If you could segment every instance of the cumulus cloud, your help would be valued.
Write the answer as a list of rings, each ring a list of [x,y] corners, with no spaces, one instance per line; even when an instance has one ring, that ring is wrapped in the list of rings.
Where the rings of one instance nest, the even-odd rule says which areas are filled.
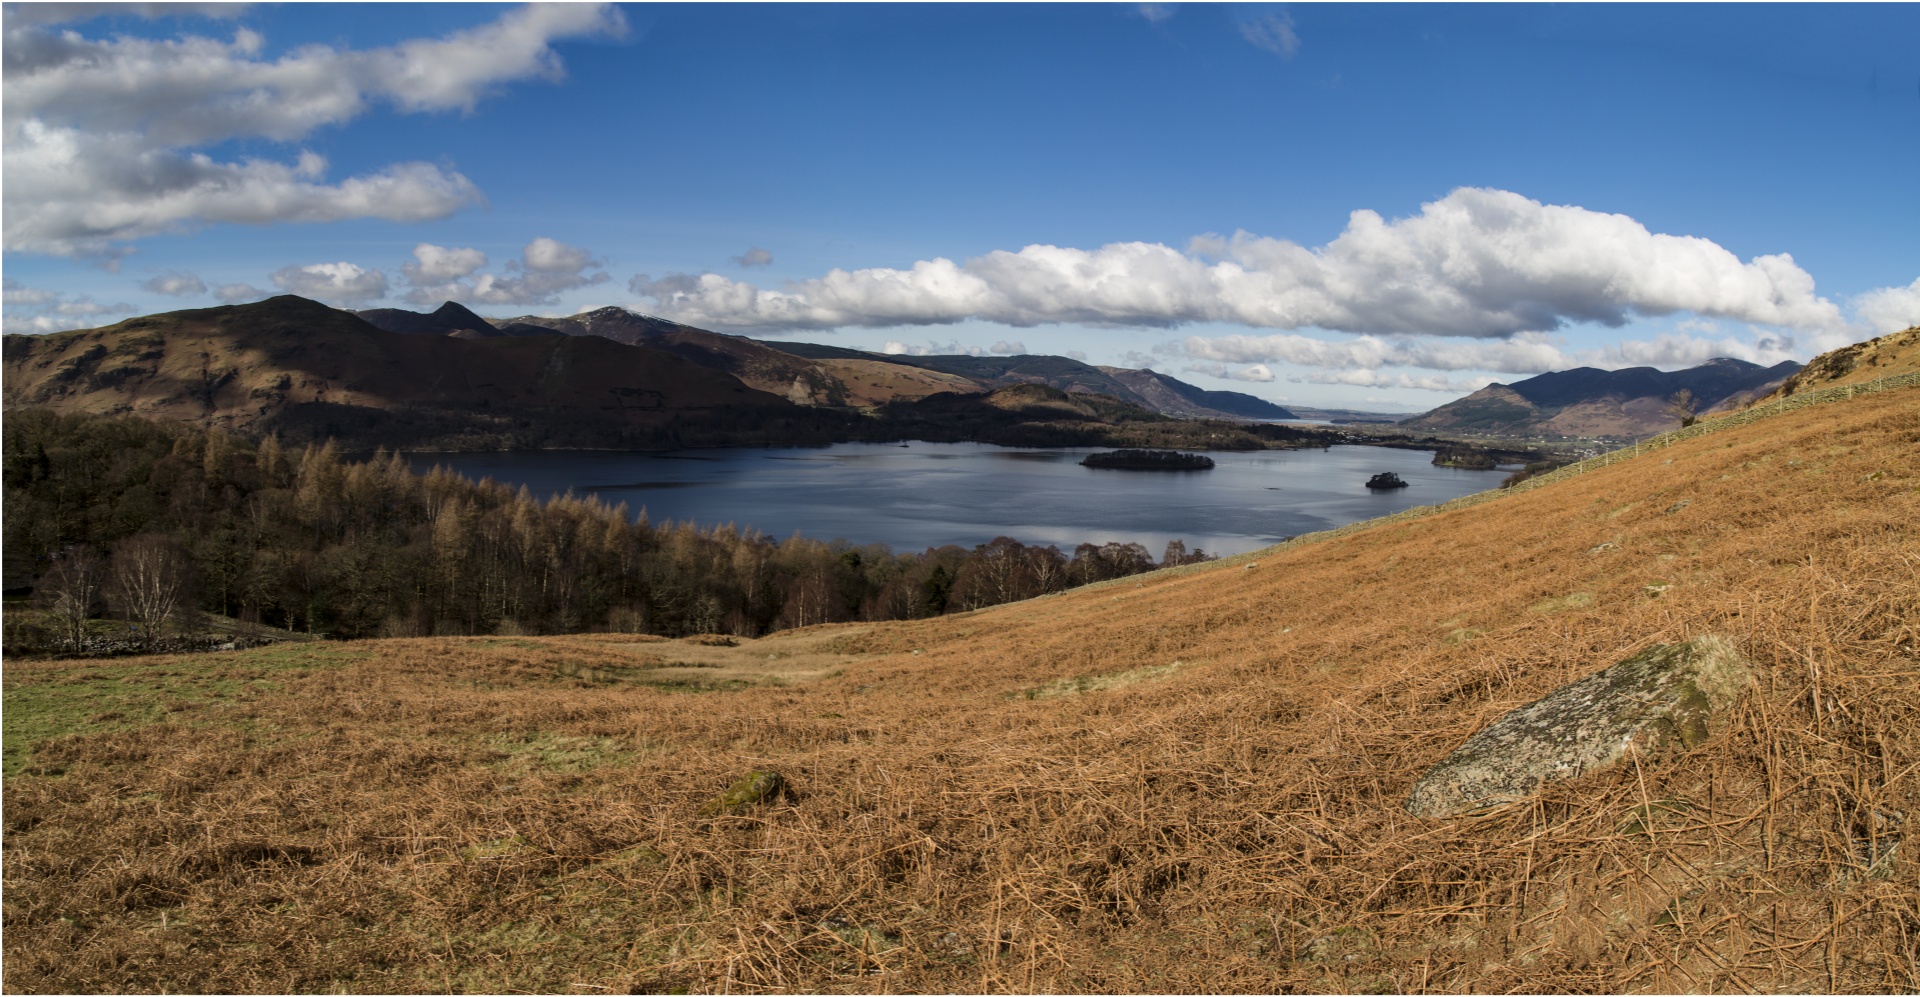
[[[329,184],[324,158],[302,149],[289,162],[258,157],[222,162],[195,149],[246,137],[294,143],[317,128],[349,121],[379,102],[406,112],[467,111],[499,84],[531,78],[558,79],[563,69],[550,43],[562,37],[623,32],[624,18],[609,5],[556,4],[515,8],[486,25],[437,38],[360,51],[312,45],[270,60],[262,35],[241,27],[227,40],[187,34],[174,39],[91,38],[8,12],[5,30],[4,89],[4,248],[69,256],[110,255],[114,244],[209,223],[263,223],[378,218],[408,222],[437,218],[484,199],[463,174],[422,162],[399,163]]]
[[[506,262],[501,273],[479,273],[488,263],[488,257],[478,249],[443,247],[421,242],[414,250],[415,261],[402,266],[402,273],[410,286],[405,298],[415,305],[431,305],[450,300],[471,304],[538,305],[555,303],[563,292],[607,282],[610,278],[602,269],[606,261],[594,257],[589,251],[540,236],[527,244],[519,258]]]
[[[1071,359],[1083,362],[1087,360],[1087,354],[1082,351],[1074,350],[1069,350],[1065,355]]]
[[[421,242],[413,250],[415,262],[402,265],[403,275],[413,284],[422,286],[460,280],[487,266],[488,258],[484,252],[471,248],[449,248]]]
[[[881,352],[888,355],[933,356],[949,356],[962,355],[978,357],[994,353],[1021,352],[1010,350],[1002,350],[997,348],[1010,345],[1003,342],[996,344],[996,348],[990,349],[974,346],[962,346],[956,339],[943,343],[931,340],[923,344],[910,344],[896,340],[889,340],[884,343]]]
[[[196,275],[185,272],[168,270],[142,283],[142,287],[152,292],[172,296],[185,296],[206,294],[208,286]]]
[[[115,2],[77,3],[52,2],[48,3],[10,3],[4,8],[7,27],[80,22],[107,15],[150,18],[191,16],[218,19],[231,19],[245,13],[252,3],[204,3],[182,2],[120,3]]]
[[[1744,261],[1707,239],[1653,233],[1628,216],[1543,204],[1510,192],[1462,187],[1410,217],[1390,221],[1370,210],[1355,211],[1340,236],[1318,249],[1246,233],[1197,239],[1184,251],[1153,243],[1118,243],[1091,250],[1042,245],[992,253],[961,263],[938,257],[903,268],[838,269],[780,290],[763,289],[713,273],[636,277],[628,287],[671,318],[697,326],[768,331],[943,324],[975,319],[1019,327],[1066,322],[1100,326],[1170,327],[1207,321],[1286,330],[1308,327],[1363,334],[1499,338],[1589,321],[1619,327],[1633,318],[1687,312],[1768,325],[1813,329],[1843,326],[1837,306],[1815,294],[1813,278],[1782,253]]]
[[[883,345],[881,352],[886,355],[904,355],[919,356],[942,355],[956,355],[965,352],[955,340],[945,344],[930,341],[924,345],[910,344],[897,340],[888,340]]]
[[[127,315],[135,310],[129,303],[99,303],[87,296],[75,297],[47,289],[30,287],[12,278],[5,278],[0,283],[4,296],[4,326],[6,332],[36,334],[92,327],[102,324],[103,317]]]
[[[1300,366],[1350,371],[1373,370],[1384,366],[1446,371],[1490,371],[1515,375],[1529,375],[1584,366],[1612,369],[1636,366],[1671,368],[1694,366],[1717,357],[1730,357],[1769,366],[1839,344],[1829,336],[1817,336],[1809,340],[1786,335],[1762,335],[1750,340],[1732,336],[1709,337],[1676,331],[1641,340],[1627,340],[1588,350],[1570,350],[1541,333],[1518,334],[1508,340],[1447,340],[1434,337],[1360,337],[1339,342],[1292,334],[1257,336],[1190,337],[1181,345],[1188,356],[1201,360],[1231,363],[1281,362]]]
[[[1490,370],[1513,373],[1537,373],[1569,366],[1569,355],[1541,334],[1518,334],[1507,340],[1450,340],[1428,337],[1391,337],[1365,336],[1338,342],[1292,333],[1255,336],[1190,337],[1182,344],[1188,357],[1233,363],[1280,362],[1312,367],[1356,369],[1393,365],[1445,370]]]
[[[1857,315],[1877,334],[1882,335],[1903,330],[1920,324],[1920,277],[1906,287],[1879,288],[1859,296],[1854,302]]]
[[[1239,23],[1239,30],[1243,38],[1255,46],[1288,59],[1292,58],[1300,48],[1301,42],[1295,30],[1291,15],[1283,12],[1245,19]]]
[[[234,304],[261,299],[269,296],[273,293],[245,283],[231,283],[216,287],[212,293],[215,298],[225,304]]]
[[[386,297],[389,285],[387,275],[381,270],[368,270],[349,262],[337,262],[285,267],[268,275],[276,287],[286,292],[334,304],[362,304]]]
[[[1370,387],[1402,388],[1459,394],[1470,392],[1495,382],[1494,377],[1480,377],[1454,380],[1441,375],[1413,375],[1405,373],[1385,373],[1373,370],[1347,370],[1343,371],[1317,371],[1290,380],[1295,382]]]
[[[1000,355],[1023,355],[1029,353],[1023,341],[1014,341],[998,340],[988,349],[989,353]]]
[[[60,296],[57,292],[45,289],[29,287],[11,277],[3,279],[4,304],[8,306],[36,306],[50,304],[59,300]]]
[[[1260,383],[1272,382],[1275,378],[1274,372],[1264,364],[1256,364],[1242,368],[1230,368],[1226,364],[1217,362],[1203,362],[1190,364],[1183,367],[1183,372],[1198,373],[1218,378]]]
[[[773,261],[773,257],[770,251],[759,247],[751,247],[745,253],[731,258],[735,264],[743,268],[765,267],[771,265]]]

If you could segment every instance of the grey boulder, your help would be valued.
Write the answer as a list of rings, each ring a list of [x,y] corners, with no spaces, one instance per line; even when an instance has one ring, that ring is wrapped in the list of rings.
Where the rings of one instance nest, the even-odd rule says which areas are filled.
[[[1652,752],[1693,748],[1708,739],[1710,726],[1752,681],[1752,666],[1726,639],[1704,635],[1686,642],[1652,647],[1592,676],[1580,679],[1510,713],[1474,735],[1417,781],[1406,805],[1407,812],[1424,817],[1452,816],[1529,798],[1547,784],[1618,764],[1630,749]]]

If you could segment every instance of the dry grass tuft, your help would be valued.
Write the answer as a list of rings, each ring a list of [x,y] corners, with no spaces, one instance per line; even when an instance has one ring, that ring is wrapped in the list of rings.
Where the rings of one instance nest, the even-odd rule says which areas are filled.
[[[607,638],[395,640],[189,657],[8,664],[4,984],[11,990],[1385,991],[1907,991],[1920,988],[1920,886],[1909,838],[1920,803],[1920,406],[1908,389],[1807,409],[1704,437],[1502,501],[1261,554],[1258,572],[1225,566],[914,623],[812,629],[731,647]],[[1560,785],[1528,804],[1474,819],[1417,820],[1401,807],[1421,772],[1499,714],[1647,646],[1704,633],[1728,636],[1757,664],[1761,683],[1705,746]],[[736,815],[700,817],[700,806],[755,770],[782,773],[786,796]],[[670,668],[730,674],[729,683],[647,683]]]

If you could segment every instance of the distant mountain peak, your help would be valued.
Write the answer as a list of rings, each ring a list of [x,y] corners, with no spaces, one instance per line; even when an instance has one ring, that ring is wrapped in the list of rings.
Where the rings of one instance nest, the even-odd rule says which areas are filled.
[[[1676,392],[1688,391],[1699,413],[1769,390],[1799,369],[1799,365],[1788,361],[1770,368],[1723,356],[1684,370],[1668,372],[1645,366],[1609,371],[1588,367],[1545,373],[1508,384],[1494,384],[1401,424],[1413,429],[1459,431],[1500,436],[1640,437],[1680,425],[1671,402]]]

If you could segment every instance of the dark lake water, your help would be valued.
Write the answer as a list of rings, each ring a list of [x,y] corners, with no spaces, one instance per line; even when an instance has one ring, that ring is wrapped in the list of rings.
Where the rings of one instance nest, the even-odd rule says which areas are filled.
[[[729,522],[783,538],[797,532],[816,539],[886,544],[899,552],[949,544],[971,547],[1001,535],[1069,551],[1080,542],[1140,542],[1157,557],[1172,538],[1223,556],[1254,550],[1290,537],[1497,487],[1505,472],[1433,467],[1431,452],[1354,446],[1317,450],[1212,453],[1214,469],[1183,472],[1089,469],[1077,463],[1096,448],[1033,449],[915,442],[907,445],[850,443],[821,448],[732,448],[653,453],[570,451],[406,454],[413,466],[423,471],[439,464],[470,477],[523,485],[542,498],[570,490],[646,511],[654,522],[691,520],[705,527]],[[1381,471],[1396,471],[1412,487],[1371,493],[1363,482]]]

